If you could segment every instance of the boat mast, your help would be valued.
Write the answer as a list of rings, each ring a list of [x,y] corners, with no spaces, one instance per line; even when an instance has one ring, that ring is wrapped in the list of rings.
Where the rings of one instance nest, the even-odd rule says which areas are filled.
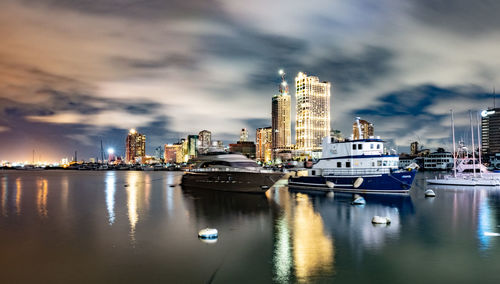
[[[481,144],[480,127],[480,119],[479,112],[478,112],[476,117],[477,119],[477,131],[478,147],[479,165],[480,176],[482,176],[482,172],[481,167],[482,167],[481,150]]]
[[[452,130],[453,148],[453,163],[454,177],[456,177],[457,170],[456,167],[456,159],[457,161],[456,153],[455,136],[454,127],[454,123],[453,110],[450,110],[451,114],[451,124]]]
[[[473,176],[476,177],[476,173],[475,156],[475,151],[474,138],[474,134],[472,120],[472,113],[473,112],[469,111],[470,117],[471,134],[472,144],[472,149],[473,167]]]

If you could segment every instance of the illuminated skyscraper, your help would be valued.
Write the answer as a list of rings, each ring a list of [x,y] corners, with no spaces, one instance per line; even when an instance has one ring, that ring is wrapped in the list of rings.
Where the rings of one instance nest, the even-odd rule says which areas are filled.
[[[244,129],[241,129],[240,136],[240,140],[238,141],[243,142],[249,141],[248,140],[248,132],[246,128],[242,128]]]
[[[296,91],[296,146],[298,150],[306,151],[317,150],[321,148],[322,139],[330,134],[330,82],[320,82],[318,77],[308,75],[300,71],[295,79]]]
[[[262,163],[266,163],[272,160],[272,148],[273,134],[272,127],[267,127],[265,128],[257,128],[256,133],[256,159],[262,162]]]
[[[203,130],[199,132],[199,153],[203,153],[201,154],[207,153],[209,149],[211,146],[211,132],[207,130]]]
[[[481,113],[481,150],[484,155],[493,155],[500,152],[500,108],[490,108],[492,109],[483,110]]]
[[[288,85],[285,79],[285,73],[280,69],[280,74],[282,77],[282,81],[279,88],[279,94],[273,96],[272,101],[272,147],[275,152],[284,149],[291,147],[291,121],[290,117],[291,109],[291,100],[288,89]]]
[[[145,155],[146,136],[137,132],[135,129],[131,129],[128,134],[126,140],[126,162],[131,163],[140,162]]]
[[[199,136],[197,135],[188,135],[187,139],[188,143],[188,154],[189,158],[193,158],[197,156],[198,154],[199,140]]]
[[[367,139],[374,135],[374,128],[373,124],[365,120],[364,120],[359,119],[359,124],[361,128],[361,137],[357,122],[353,122],[353,139]]]

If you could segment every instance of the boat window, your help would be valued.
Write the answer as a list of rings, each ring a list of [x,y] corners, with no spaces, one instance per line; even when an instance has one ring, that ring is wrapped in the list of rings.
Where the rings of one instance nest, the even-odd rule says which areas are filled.
[[[231,161],[230,166],[235,167],[258,167],[260,166],[256,163],[252,161],[247,161],[249,162],[232,162]]]
[[[387,161],[383,161],[383,166],[387,166]]]
[[[348,169],[351,165],[351,163],[350,162],[346,162],[346,166]]]
[[[374,149],[374,144],[372,142],[370,145],[370,149]]]
[[[340,168],[342,167],[342,163],[341,162],[337,162],[337,167]]]
[[[353,144],[352,147],[353,150],[356,150],[356,144]]]
[[[380,149],[380,144],[377,144],[377,149]]]
[[[382,166],[382,161],[380,160],[377,161],[377,166],[380,167]]]
[[[361,150],[362,148],[362,144],[358,144],[358,149]]]
[[[375,162],[372,162],[372,167],[375,167]]]

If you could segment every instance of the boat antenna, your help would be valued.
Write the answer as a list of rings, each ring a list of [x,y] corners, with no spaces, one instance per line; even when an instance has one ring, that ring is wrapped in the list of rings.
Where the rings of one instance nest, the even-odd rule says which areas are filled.
[[[453,111],[454,110],[450,109],[451,115],[451,124],[452,130],[453,148],[453,163],[454,177],[456,177],[456,171],[457,173],[456,164],[456,158],[457,160],[456,153],[455,137],[454,126],[454,122]]]
[[[475,151],[474,138],[474,134],[472,120],[472,112],[473,111],[469,110],[470,118],[471,135],[472,145],[472,150],[473,168],[473,172],[474,172],[473,176],[476,177],[476,173],[475,156]]]

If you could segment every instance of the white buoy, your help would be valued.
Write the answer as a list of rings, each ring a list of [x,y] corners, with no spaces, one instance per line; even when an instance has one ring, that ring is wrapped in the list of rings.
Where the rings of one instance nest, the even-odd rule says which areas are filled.
[[[330,191],[325,195],[329,198],[334,198],[334,192],[332,191]]]
[[[391,219],[388,217],[374,216],[372,219],[372,223],[375,224],[387,224],[391,223]]]
[[[198,237],[202,239],[214,239],[218,238],[218,233],[217,229],[211,228],[207,228],[200,230],[198,234]]]
[[[335,186],[335,184],[334,183],[330,181],[326,181],[326,186],[330,188],[334,188]]]
[[[429,189],[425,191],[425,197],[435,197],[436,195],[434,191],[430,189]]]
[[[365,205],[366,203],[365,199],[361,196],[356,194],[355,193],[354,198],[351,204],[356,205]]]
[[[358,188],[362,185],[363,181],[364,181],[362,177],[358,177],[355,181],[353,185],[354,188]]]

